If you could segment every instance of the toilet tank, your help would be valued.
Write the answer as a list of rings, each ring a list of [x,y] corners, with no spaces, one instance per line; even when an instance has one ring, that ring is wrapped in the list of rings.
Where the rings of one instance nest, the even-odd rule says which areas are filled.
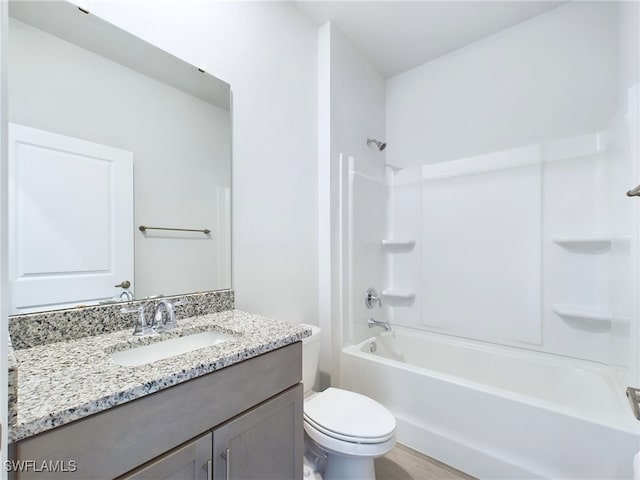
[[[320,339],[321,329],[317,326],[306,324],[299,324],[303,327],[312,330],[312,335],[303,339],[302,338],[303,346],[302,350],[303,366],[303,370],[302,374],[305,393],[313,389],[315,382],[318,369],[320,349]]]

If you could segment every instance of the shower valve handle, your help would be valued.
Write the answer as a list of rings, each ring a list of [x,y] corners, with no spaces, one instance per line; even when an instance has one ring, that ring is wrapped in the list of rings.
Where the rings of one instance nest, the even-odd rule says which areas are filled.
[[[376,302],[380,308],[381,306],[382,308],[382,303],[381,299],[374,288],[369,288],[366,293],[365,302],[366,308],[370,309],[374,308],[375,304]]]

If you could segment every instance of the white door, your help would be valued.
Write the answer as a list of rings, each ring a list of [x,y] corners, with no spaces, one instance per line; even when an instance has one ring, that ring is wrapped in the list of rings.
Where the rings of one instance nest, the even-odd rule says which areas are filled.
[[[9,258],[10,314],[27,313],[31,311],[92,303],[114,296],[118,292],[113,286],[126,279],[133,282],[133,158],[132,152],[15,124],[9,124]]]

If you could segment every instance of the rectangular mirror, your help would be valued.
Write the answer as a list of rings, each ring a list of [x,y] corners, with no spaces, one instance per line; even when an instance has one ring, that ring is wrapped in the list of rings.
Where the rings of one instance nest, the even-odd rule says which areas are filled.
[[[9,157],[9,230],[11,315],[126,299],[125,289],[115,286],[126,280],[135,298],[231,288],[230,190],[231,180],[231,92],[226,83],[67,2],[11,1],[9,5],[8,78]]]

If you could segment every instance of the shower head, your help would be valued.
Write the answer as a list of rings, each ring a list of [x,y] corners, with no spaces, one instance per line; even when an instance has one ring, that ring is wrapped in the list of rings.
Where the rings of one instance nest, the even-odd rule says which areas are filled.
[[[386,143],[373,139],[371,139],[367,138],[367,146],[370,146],[371,142],[372,143],[376,144],[380,151],[383,151],[386,147]]]

